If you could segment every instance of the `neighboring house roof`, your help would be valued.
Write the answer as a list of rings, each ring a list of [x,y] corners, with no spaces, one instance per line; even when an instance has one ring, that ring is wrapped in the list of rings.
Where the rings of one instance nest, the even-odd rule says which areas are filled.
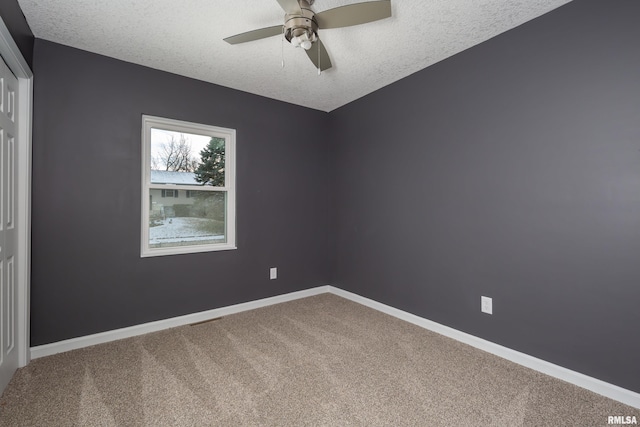
[[[151,174],[150,178],[152,184],[165,184],[188,185],[203,185],[195,180],[195,174],[191,172],[159,171],[161,170],[150,170]]]

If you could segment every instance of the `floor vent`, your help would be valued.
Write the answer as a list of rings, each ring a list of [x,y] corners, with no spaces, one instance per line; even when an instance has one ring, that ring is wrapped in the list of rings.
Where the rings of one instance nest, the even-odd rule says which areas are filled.
[[[189,326],[194,326],[201,325],[203,324],[213,322],[221,319],[224,317],[218,317],[216,318],[215,318],[203,321],[190,324]]]

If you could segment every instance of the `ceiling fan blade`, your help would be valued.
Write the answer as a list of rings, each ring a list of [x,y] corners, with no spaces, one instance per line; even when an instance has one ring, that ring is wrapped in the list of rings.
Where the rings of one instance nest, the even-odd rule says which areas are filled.
[[[319,28],[324,29],[338,28],[362,24],[386,18],[391,16],[391,4],[390,0],[382,0],[380,1],[372,1],[348,5],[326,10],[315,15]]]
[[[239,34],[225,38],[224,40],[230,44],[235,44],[247,42],[282,34],[283,30],[283,25],[276,25],[278,26],[269,27],[251,31]]]
[[[310,60],[312,61],[316,68],[320,68],[322,72],[332,67],[331,61],[329,57],[328,53],[321,40],[319,38],[312,46],[309,50],[305,50]],[[318,49],[320,50],[320,56],[319,58]],[[320,60],[320,65],[319,67],[318,60]]]
[[[301,13],[301,9],[298,0],[277,0],[277,1],[285,12],[288,14],[297,13]]]

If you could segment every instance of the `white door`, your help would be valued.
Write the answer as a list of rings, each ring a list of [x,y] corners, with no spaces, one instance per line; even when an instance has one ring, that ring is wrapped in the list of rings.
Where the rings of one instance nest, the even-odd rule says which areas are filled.
[[[17,125],[18,81],[0,57],[0,164],[1,168],[0,179],[0,329],[0,391],[7,385],[19,364],[18,351],[16,344],[17,332],[17,315],[16,264],[15,257],[17,242],[17,234],[15,225],[16,197],[16,156],[17,148],[15,144],[18,127]]]

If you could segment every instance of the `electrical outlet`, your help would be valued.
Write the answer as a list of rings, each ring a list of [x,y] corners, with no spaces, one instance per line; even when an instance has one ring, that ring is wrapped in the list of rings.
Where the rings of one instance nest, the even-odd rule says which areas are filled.
[[[277,279],[277,268],[273,267],[274,268],[270,268],[270,279],[272,280]]]
[[[483,296],[481,296],[481,310],[483,313],[492,314],[492,298]]]

